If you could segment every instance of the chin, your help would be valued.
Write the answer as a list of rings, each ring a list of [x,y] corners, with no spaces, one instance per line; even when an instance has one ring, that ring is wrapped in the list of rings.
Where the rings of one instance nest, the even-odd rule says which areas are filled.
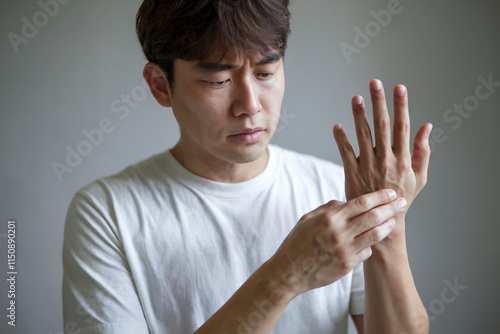
[[[240,147],[236,150],[231,150],[231,153],[228,154],[228,159],[231,163],[242,164],[250,163],[256,161],[266,154],[268,142],[263,143],[258,143],[250,145],[245,145],[242,147]]]

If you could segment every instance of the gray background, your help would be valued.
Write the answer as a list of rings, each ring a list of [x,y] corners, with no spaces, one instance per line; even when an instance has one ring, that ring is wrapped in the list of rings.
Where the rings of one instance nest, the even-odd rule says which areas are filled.
[[[358,93],[367,96],[369,79],[380,78],[389,92],[398,83],[405,83],[409,89],[413,134],[424,122],[431,122],[443,132],[436,137],[427,187],[413,205],[408,218],[408,247],[415,281],[423,301],[433,319],[431,333],[499,333],[500,325],[497,314],[500,294],[498,260],[500,254],[498,207],[498,157],[500,87],[455,129],[442,118],[446,110],[474,95],[481,76],[500,82],[499,1],[446,0],[434,1],[401,0],[402,12],[392,16],[390,23],[371,38],[370,44],[347,61],[339,46],[342,41],[353,45],[356,26],[363,30],[373,18],[370,12],[388,8],[388,0],[366,1],[292,0],[292,35],[286,60],[287,91],[283,105],[284,117],[273,143],[341,163],[331,132],[334,122],[344,124],[354,140],[349,98]],[[170,111],[159,107],[150,94],[140,97],[144,60],[135,36],[134,18],[141,1],[69,1],[25,44],[16,53],[6,35],[11,32],[20,35],[24,16],[33,23],[33,15],[42,9],[35,0],[2,1],[0,27],[1,100],[0,145],[1,150],[0,221],[0,277],[6,277],[6,225],[9,218],[17,219],[17,326],[14,330],[6,325],[7,286],[4,278],[0,284],[0,333],[59,333],[63,331],[61,297],[61,249],[65,215],[70,199],[79,188],[97,178],[119,171],[127,165],[174,146],[179,131]],[[65,163],[67,145],[74,149],[85,138],[81,131],[94,129],[107,117],[114,128],[75,168],[58,179],[51,166],[54,161]],[[123,95],[133,93],[140,102],[131,106],[127,117],[113,112],[112,104]],[[455,281],[468,287],[451,303],[444,303],[441,297],[446,281]]]

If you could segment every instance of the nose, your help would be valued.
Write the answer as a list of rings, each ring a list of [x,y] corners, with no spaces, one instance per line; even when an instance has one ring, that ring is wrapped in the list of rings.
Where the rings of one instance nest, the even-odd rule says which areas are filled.
[[[232,108],[233,115],[237,117],[245,114],[251,116],[256,114],[261,111],[262,107],[259,100],[258,88],[254,85],[251,78],[246,78],[237,85],[237,88],[234,93],[234,100]]]

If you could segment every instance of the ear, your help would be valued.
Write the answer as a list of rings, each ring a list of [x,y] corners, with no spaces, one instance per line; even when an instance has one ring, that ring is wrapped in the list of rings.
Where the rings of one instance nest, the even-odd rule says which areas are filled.
[[[157,63],[150,62],[146,64],[143,72],[143,76],[148,84],[153,95],[160,105],[167,107],[171,107],[171,90],[167,79],[163,71]]]

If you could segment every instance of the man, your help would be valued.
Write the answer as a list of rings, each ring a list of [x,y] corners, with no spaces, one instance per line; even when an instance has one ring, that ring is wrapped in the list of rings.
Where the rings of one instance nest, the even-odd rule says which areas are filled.
[[[344,333],[350,313],[360,333],[424,333],[428,331],[428,319],[413,282],[405,247],[405,212],[425,183],[430,151],[428,141],[431,125],[422,126],[416,137],[412,156],[409,147],[409,114],[406,88],[400,84],[394,91],[395,123],[392,145],[389,120],[382,83],[374,79],[370,84],[374,110],[375,149],[361,96],[354,97],[352,104],[361,154],[356,157],[342,127],[335,126],[334,133],[346,170],[331,163],[269,145],[278,122],[285,87],[283,63],[289,29],[288,0],[195,1],[183,0],[144,0],[137,16],[137,32],[148,62],[143,73],[156,100],[164,107],[171,107],[180,127],[180,139],[173,149],[134,165],[115,175],[98,180],[76,193],[68,212],[63,253],[64,273],[63,289],[65,326],[68,333]]]

